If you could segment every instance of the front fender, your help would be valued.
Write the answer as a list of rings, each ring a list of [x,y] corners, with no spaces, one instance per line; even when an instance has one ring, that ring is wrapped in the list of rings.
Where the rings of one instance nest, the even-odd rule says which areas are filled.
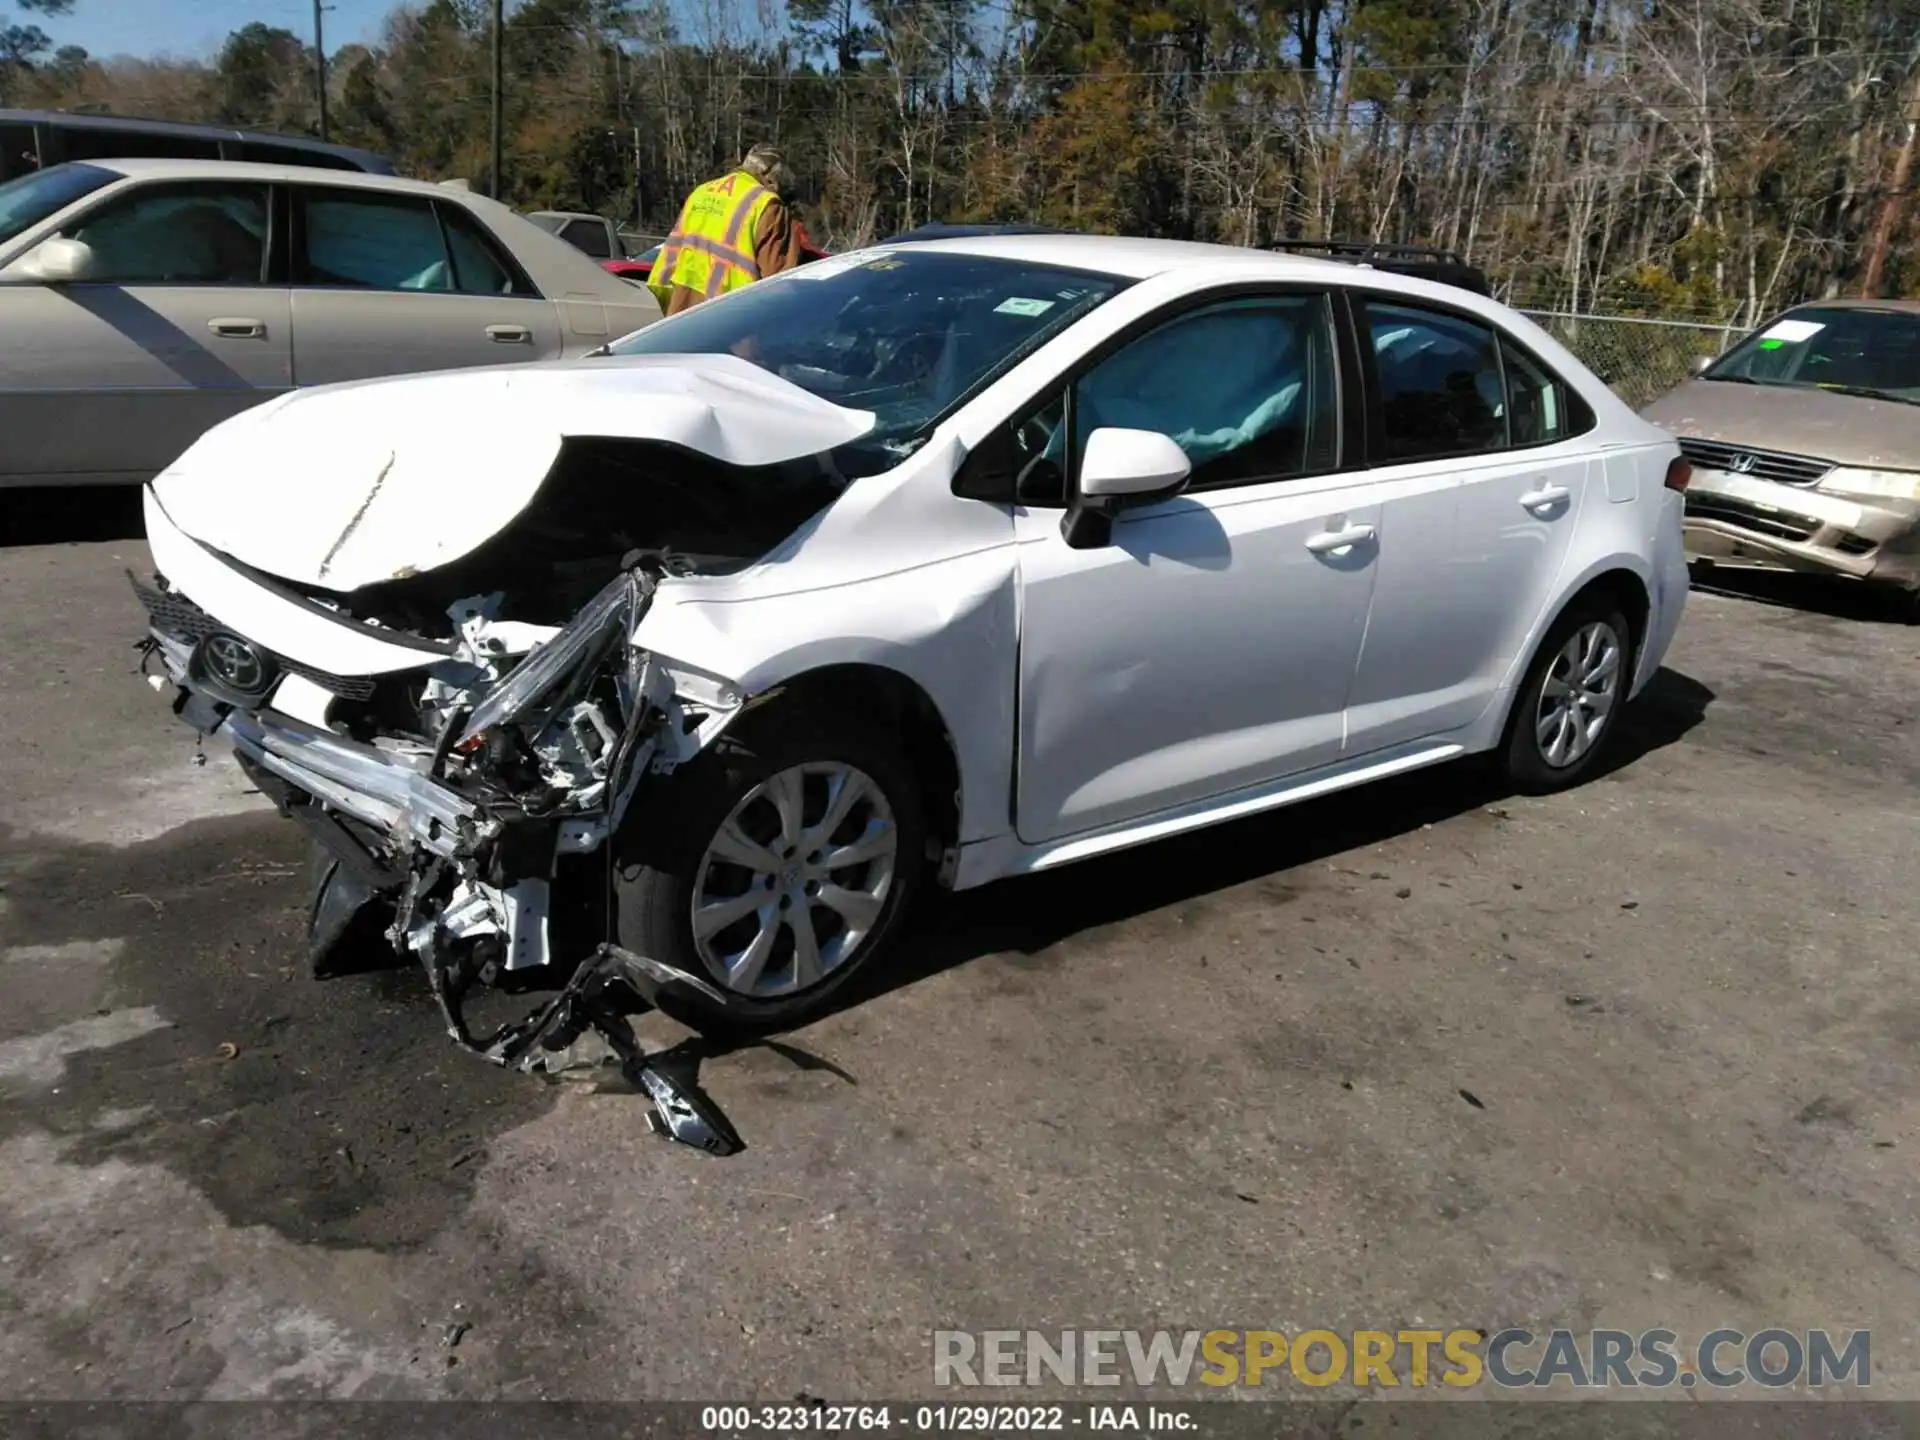
[[[876,578],[775,597],[739,599],[706,598],[697,587],[663,583],[633,639],[668,665],[683,663],[723,679],[746,698],[830,666],[854,664],[883,667],[910,679],[929,697],[953,740],[961,783],[961,843],[990,838],[1008,829],[1013,757],[1017,660],[1017,612],[1013,555],[1008,547],[997,547]]]

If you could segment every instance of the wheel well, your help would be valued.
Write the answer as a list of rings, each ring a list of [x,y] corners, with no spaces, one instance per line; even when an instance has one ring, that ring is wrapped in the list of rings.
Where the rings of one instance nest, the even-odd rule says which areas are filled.
[[[1533,651],[1526,656],[1526,666],[1519,671],[1507,703],[1507,712],[1500,732],[1503,744],[1512,731],[1518,713],[1517,702],[1524,681],[1552,629],[1569,610],[1587,600],[1601,597],[1618,606],[1628,623],[1632,662],[1636,668],[1650,621],[1651,601],[1643,582],[1633,572],[1623,569],[1612,569],[1595,576],[1567,599],[1540,633]]]
[[[914,681],[898,671],[876,665],[853,663],[823,667],[780,682],[766,708],[770,715],[795,704],[819,712],[855,715],[899,738],[920,782],[920,799],[930,842],[942,852],[957,843],[959,834],[960,777],[954,744],[939,710],[924,690]]]
[[[1643,649],[1651,611],[1651,601],[1645,586],[1638,576],[1625,569],[1613,569],[1596,576],[1565,603],[1561,613],[1589,597],[1604,596],[1619,606],[1628,623],[1633,657],[1636,667]]]

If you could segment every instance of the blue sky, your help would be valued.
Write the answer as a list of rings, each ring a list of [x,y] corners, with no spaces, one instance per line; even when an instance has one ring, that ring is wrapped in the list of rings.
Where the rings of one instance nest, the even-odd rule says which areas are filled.
[[[79,44],[100,59],[122,54],[146,56],[165,54],[183,58],[203,58],[215,52],[228,33],[255,20],[292,30],[311,42],[313,14],[311,0],[78,0],[71,14],[51,20],[36,16],[19,17],[7,0],[0,0],[0,20],[24,18],[39,24],[59,44]],[[387,14],[396,7],[397,0],[328,0],[331,6],[323,18],[328,52],[355,41],[369,42],[376,38]]]

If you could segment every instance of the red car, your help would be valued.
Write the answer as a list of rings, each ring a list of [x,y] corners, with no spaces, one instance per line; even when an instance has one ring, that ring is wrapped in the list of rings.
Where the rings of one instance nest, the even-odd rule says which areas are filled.
[[[645,285],[664,242],[650,248],[637,257],[625,257],[604,260],[600,262],[609,272],[636,285]],[[802,263],[808,263],[825,257],[829,253],[815,246],[802,229],[801,234]]]

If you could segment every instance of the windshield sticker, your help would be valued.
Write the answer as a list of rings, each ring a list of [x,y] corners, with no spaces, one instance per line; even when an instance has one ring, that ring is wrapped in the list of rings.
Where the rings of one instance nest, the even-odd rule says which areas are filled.
[[[863,263],[864,257],[857,252],[850,255],[829,257],[800,265],[773,278],[820,280],[833,278]]]
[[[889,253],[883,253],[876,258],[866,262],[862,268],[874,271],[888,271],[900,268],[904,262],[899,258]]]
[[[1780,321],[1766,331],[1761,338],[1765,341],[1777,341],[1787,343],[1797,343],[1804,342],[1825,328],[1824,323],[1788,319]]]
[[[1053,307],[1055,301],[1017,297],[1010,297],[995,307],[995,313],[1032,317],[1040,316]]]

